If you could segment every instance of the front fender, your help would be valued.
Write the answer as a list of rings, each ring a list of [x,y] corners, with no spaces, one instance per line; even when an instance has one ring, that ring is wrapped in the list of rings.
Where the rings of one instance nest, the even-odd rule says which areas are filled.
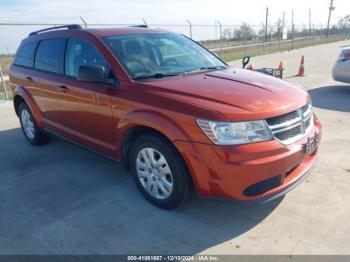
[[[150,110],[138,110],[140,111],[135,111],[128,114],[119,121],[117,129],[116,137],[123,138],[130,128],[138,126],[148,127],[157,131],[164,135],[167,139],[173,142],[176,141],[190,141],[190,137],[185,130],[172,119],[168,116],[159,112],[154,111]],[[118,156],[122,154],[123,139],[120,139],[117,143]]]
[[[43,116],[38,106],[33,98],[29,92],[24,88],[22,86],[16,85],[15,89],[14,90],[14,104],[17,115],[18,115],[17,108],[18,99],[20,99],[24,100],[30,109],[35,119],[38,126],[38,127],[42,127],[43,123]]]
[[[165,136],[171,141],[181,140],[182,141],[190,141],[190,137],[184,129],[175,121],[170,117],[162,113],[150,110],[139,110],[130,113],[126,115],[120,120],[118,125],[117,132],[118,137],[122,137],[125,131],[134,126],[143,126],[155,129],[161,133]]]

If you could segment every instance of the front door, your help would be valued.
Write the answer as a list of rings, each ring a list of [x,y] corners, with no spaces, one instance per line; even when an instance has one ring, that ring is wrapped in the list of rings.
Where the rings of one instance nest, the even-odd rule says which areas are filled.
[[[100,152],[110,155],[114,155],[115,151],[115,132],[117,124],[113,117],[111,105],[110,87],[106,84],[84,82],[77,80],[78,71],[80,66],[85,65],[100,65],[105,68],[106,74],[110,74],[110,70],[108,65],[103,57],[94,46],[85,40],[80,38],[69,38],[67,44],[65,58],[65,78],[60,88],[60,115],[61,123],[64,128],[64,132],[71,138]]]

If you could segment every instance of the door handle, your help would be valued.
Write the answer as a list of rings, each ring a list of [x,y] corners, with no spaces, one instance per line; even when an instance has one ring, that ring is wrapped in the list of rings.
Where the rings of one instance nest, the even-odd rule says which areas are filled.
[[[25,78],[30,82],[33,82],[34,81],[33,78],[32,78],[28,76],[28,77]]]
[[[61,85],[57,87],[58,89],[58,91],[65,92],[69,90],[66,86],[62,85]]]

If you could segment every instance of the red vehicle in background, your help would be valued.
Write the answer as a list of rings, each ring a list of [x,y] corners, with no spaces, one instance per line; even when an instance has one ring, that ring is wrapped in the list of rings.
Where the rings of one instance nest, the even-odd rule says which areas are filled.
[[[174,33],[138,27],[111,29],[84,29],[77,25],[51,28],[32,33],[22,41],[10,70],[10,79],[14,94],[14,106],[26,138],[33,145],[46,143],[51,133],[99,153],[121,161],[123,165],[131,170],[138,188],[149,201],[162,208],[169,209],[175,208],[185,201],[193,184],[200,196],[245,201],[266,201],[280,196],[295,186],[310,171],[316,160],[322,126],[313,112],[310,98],[307,92],[282,80],[247,70],[229,67],[212,53],[190,39]]]

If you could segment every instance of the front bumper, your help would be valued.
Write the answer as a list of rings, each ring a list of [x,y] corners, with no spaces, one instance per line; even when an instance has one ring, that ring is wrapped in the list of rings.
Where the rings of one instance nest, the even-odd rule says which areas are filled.
[[[290,145],[283,145],[275,140],[245,145],[233,146],[219,146],[217,145],[178,141],[174,143],[181,153],[190,171],[197,190],[202,197],[216,197],[234,200],[245,201],[266,201],[277,197],[287,192],[296,186],[309,173],[316,161],[318,152],[318,148],[310,155],[306,155],[304,151],[304,146],[310,136],[317,134],[321,137],[321,125],[316,116],[314,116],[314,126],[312,130],[300,140]]]

